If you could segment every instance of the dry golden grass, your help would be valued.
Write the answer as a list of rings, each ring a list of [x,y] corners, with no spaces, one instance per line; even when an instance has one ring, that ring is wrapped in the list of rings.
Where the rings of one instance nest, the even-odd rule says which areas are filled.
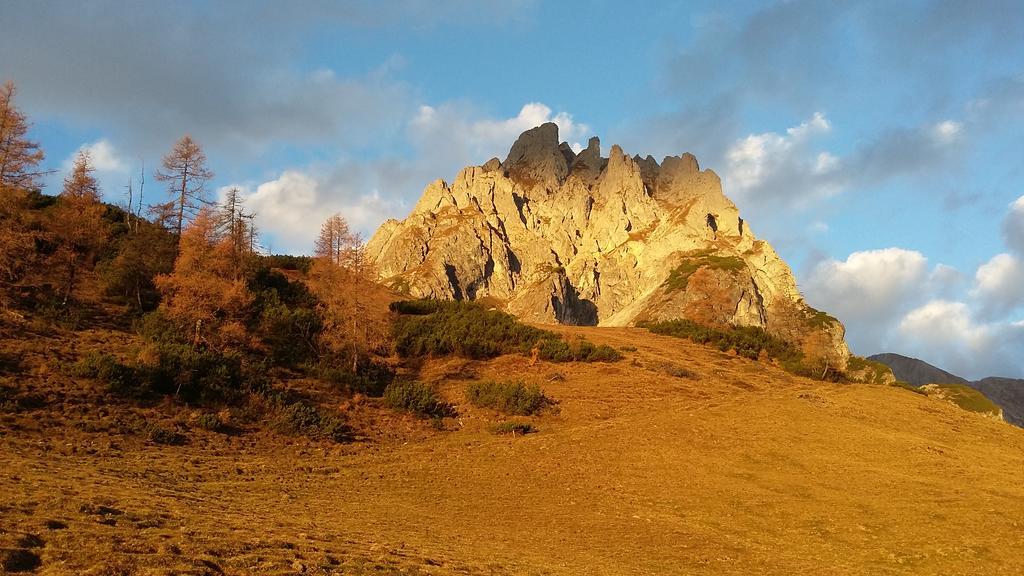
[[[186,446],[156,446],[133,431],[133,422],[184,419],[187,411],[167,403],[144,408],[107,403],[95,383],[68,381],[52,363],[52,347],[129,346],[112,333],[83,333],[73,343],[54,337],[0,340],[0,346],[27,358],[16,374],[0,372],[0,381],[40,395],[40,404],[0,415],[0,548],[32,550],[41,560],[39,574],[589,574],[1019,574],[1024,572],[1024,431],[899,388],[868,385],[835,385],[799,379],[772,367],[637,329],[559,328],[600,343],[636,348],[617,364],[536,364],[514,355],[482,363],[440,358],[421,365],[421,378],[436,385],[462,414],[438,432],[429,422],[390,414],[373,400],[344,401],[364,439],[351,445],[320,444],[253,429],[235,437],[194,429]],[[501,416],[469,405],[461,395],[468,379],[513,377],[540,384],[558,406],[528,420],[540,431],[524,437],[496,436],[489,431]],[[672,376],[672,365],[695,372],[694,378]]]

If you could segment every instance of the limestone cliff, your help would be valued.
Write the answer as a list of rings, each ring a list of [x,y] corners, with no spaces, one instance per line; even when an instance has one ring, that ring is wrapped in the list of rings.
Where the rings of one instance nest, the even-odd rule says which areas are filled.
[[[383,280],[412,296],[468,300],[486,298],[523,319],[534,322],[623,326],[641,321],[684,317],[712,325],[756,326],[800,344],[810,354],[844,367],[848,355],[840,322],[803,304],[790,269],[766,242],[756,239],[732,202],[723,194],[718,176],[711,170],[701,170],[693,155],[667,156],[660,164],[651,157],[627,156],[617,145],[603,158],[597,137],[577,156],[566,143],[559,144],[557,125],[549,123],[522,133],[503,162],[495,159],[462,170],[451,185],[440,179],[430,184],[406,221],[387,220],[367,244],[368,253]]]

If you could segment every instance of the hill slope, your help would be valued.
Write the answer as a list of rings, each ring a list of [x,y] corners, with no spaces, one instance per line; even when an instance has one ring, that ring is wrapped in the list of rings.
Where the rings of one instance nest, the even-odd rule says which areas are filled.
[[[977,390],[1000,407],[1003,412],[1003,417],[1007,422],[1024,428],[1024,379],[989,377],[972,382],[929,364],[921,360],[891,353],[873,355],[868,359],[880,362],[890,367],[897,378],[917,386],[933,383],[942,383],[965,384]]]
[[[0,437],[0,548],[32,550],[45,574],[382,574],[1019,574],[1022,570],[1024,432],[939,401],[890,386],[829,384],[797,378],[770,366],[635,328],[554,328],[626,350],[626,360],[612,364],[549,364],[511,355],[484,362],[441,357],[418,365],[419,376],[456,404],[461,416],[443,420],[443,432],[420,419],[390,416],[371,399],[347,400],[324,389],[323,402],[344,403],[366,425],[389,430],[350,445],[319,444],[256,430],[230,435],[194,430],[185,446],[155,446],[127,432],[129,420],[165,418],[170,405],[131,408],[112,402],[92,382],[65,380],[39,357],[17,368],[22,384],[36,390],[36,401],[6,405]],[[558,406],[530,420],[540,432],[523,437],[495,436],[488,431],[500,416],[466,404],[462,390],[468,380],[518,378],[541,385]],[[112,334],[92,331],[80,338],[113,346]]]

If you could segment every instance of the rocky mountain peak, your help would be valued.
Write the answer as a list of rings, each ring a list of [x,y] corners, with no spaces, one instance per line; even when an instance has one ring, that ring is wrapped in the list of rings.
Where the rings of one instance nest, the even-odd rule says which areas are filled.
[[[556,188],[565,178],[568,173],[569,162],[558,140],[558,128],[556,124],[549,122],[522,133],[511,148],[503,166],[511,179],[527,186],[543,185],[551,189]],[[572,151],[566,146],[564,150]]]
[[[601,141],[594,136],[578,155],[565,142],[559,143],[557,125],[549,122],[521,134],[503,163],[494,158],[483,165],[464,168],[451,185],[440,179],[429,184],[407,220],[385,222],[366,247],[383,280],[414,297],[489,299],[528,321],[630,326],[638,321],[689,318],[710,325],[757,326],[801,345],[811,355],[825,357],[835,366],[844,366],[848,356],[841,323],[804,305],[790,269],[767,243],[756,238],[722,190],[719,177],[709,169],[702,170],[692,153],[666,157],[660,164],[651,157],[629,156],[618,144],[611,147],[607,158],[601,156]]]

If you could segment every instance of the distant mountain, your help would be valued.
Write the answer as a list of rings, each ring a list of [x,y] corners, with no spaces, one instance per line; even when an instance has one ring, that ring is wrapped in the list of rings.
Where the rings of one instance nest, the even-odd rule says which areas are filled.
[[[918,359],[891,353],[885,353],[870,356],[869,360],[877,361],[890,367],[897,378],[916,386],[928,384],[966,384],[979,391],[1002,408],[1004,418],[1007,422],[1024,428],[1024,379],[1017,379],[997,377],[989,377],[973,382],[927,363]]]
[[[891,368],[896,378],[916,386],[935,383],[940,384],[946,383],[969,384],[969,381],[918,359],[891,353],[884,353],[871,356],[867,359],[887,365]]]

